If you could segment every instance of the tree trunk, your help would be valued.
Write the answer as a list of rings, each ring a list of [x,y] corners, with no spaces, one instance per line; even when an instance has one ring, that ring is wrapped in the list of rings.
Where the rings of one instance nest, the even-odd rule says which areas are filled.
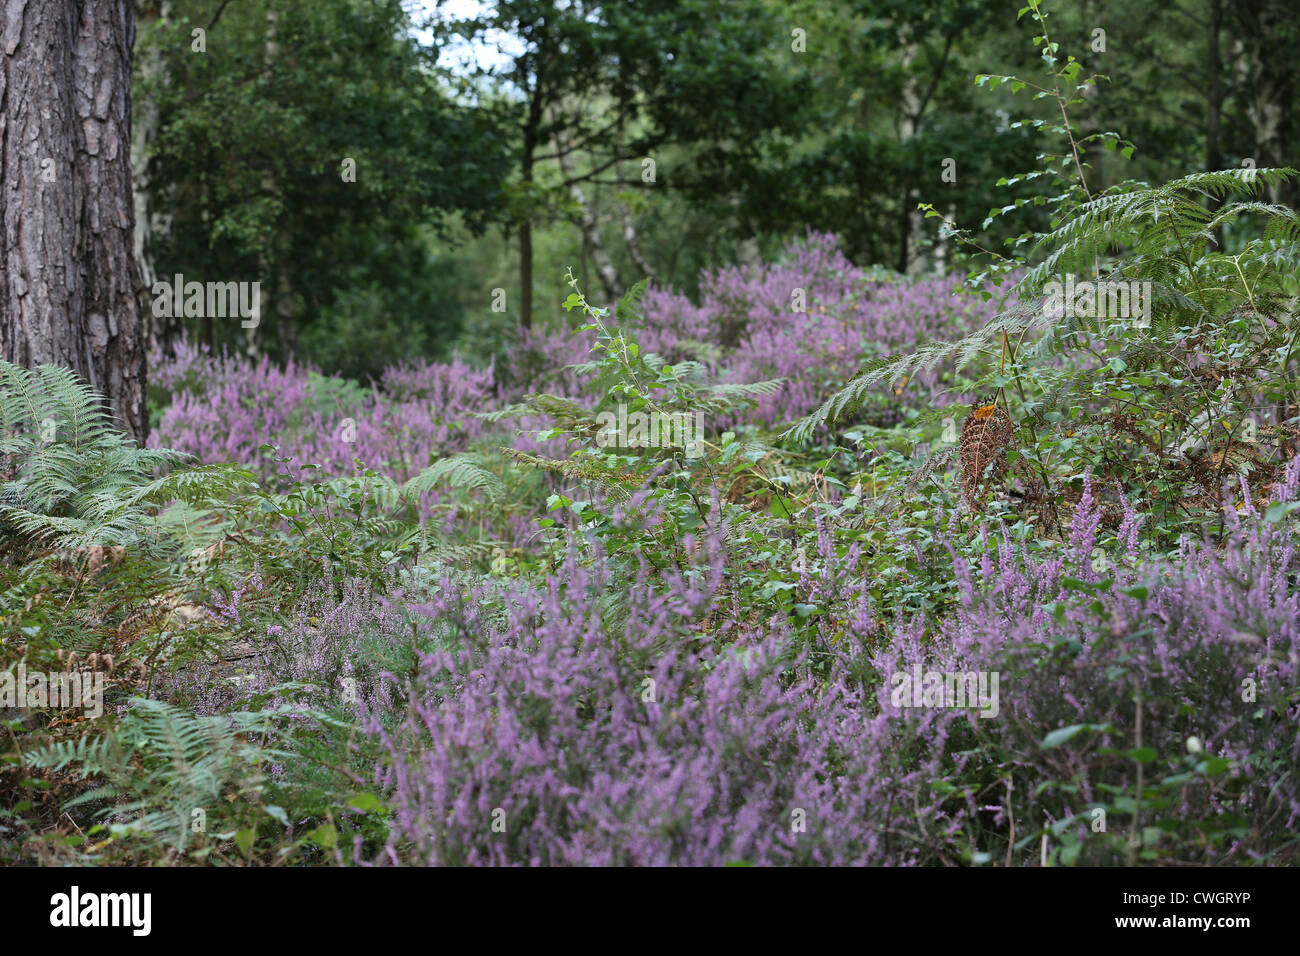
[[[260,315],[276,317],[277,327],[281,311],[286,307],[285,302],[280,257],[269,254],[266,245],[259,245],[258,265],[259,292],[264,287],[269,291],[273,301],[259,303]],[[266,70],[269,75],[279,57],[278,30],[279,13],[272,7],[266,14],[266,34],[263,61]],[[244,351],[249,358],[256,359],[260,357],[261,349],[258,337],[260,326],[255,325],[244,328]],[[272,172],[268,170],[261,175],[260,183],[263,196],[270,197],[276,195],[276,181]],[[274,232],[269,240],[274,250],[275,242]]]
[[[156,249],[170,231],[172,215],[159,211],[152,199],[153,180],[149,152],[158,134],[159,112],[156,100],[149,97],[149,87],[165,84],[167,76],[166,61],[155,41],[149,44],[136,59],[147,92],[133,101],[131,157],[135,222],[134,251],[140,272],[141,284],[138,298],[143,303],[142,320],[146,327],[146,342],[149,353],[165,347],[178,337],[183,325],[180,317],[156,317],[151,314],[151,292],[157,280]],[[171,0],[137,0],[138,35],[143,35],[146,28],[166,21],[171,15]]]
[[[124,429],[143,443],[147,428],[143,331],[137,299],[130,155],[130,75],[135,28],[133,0],[1,0],[0,41],[3,65],[0,71],[0,232],[0,357],[27,367],[53,362],[76,370],[107,398]]]
[[[925,271],[927,264],[921,249],[924,227],[923,214],[916,208],[917,200],[912,190],[904,188],[899,213],[899,244],[898,271],[910,275],[919,275]],[[898,108],[898,139],[903,143],[915,137],[920,132],[921,118],[925,106],[922,102],[915,71],[911,68],[918,52],[915,44],[906,41],[906,32],[899,38],[904,44],[902,60],[906,75]]]
[[[1221,77],[1222,64],[1219,44],[1222,19],[1222,0],[1210,0],[1207,29],[1206,81],[1207,104],[1206,125],[1206,171],[1216,171],[1222,169],[1222,157],[1220,143],[1220,130],[1223,96]],[[1223,206],[1221,199],[1211,196],[1208,205],[1213,214]],[[1215,239],[1219,250],[1223,249],[1223,232],[1221,227],[1215,230]]]
[[[617,197],[621,211],[624,244],[633,263],[640,274],[640,278],[649,279],[653,278],[653,272],[643,254],[640,246],[631,208],[621,197]],[[622,171],[622,162],[620,158],[615,165],[615,170],[618,192],[623,193],[626,187]],[[624,129],[620,120],[616,147],[620,155],[624,152]]]
[[[570,194],[578,209],[576,223],[582,232],[584,241],[584,249],[589,251],[598,276],[608,300],[612,301],[618,299],[620,286],[618,274],[601,236],[598,210],[594,201],[590,202],[580,184],[575,181],[570,187]],[[559,169],[565,180],[574,180],[572,159],[570,153],[571,135],[557,124],[554,139]]]
[[[526,330],[531,328],[532,260],[532,249],[531,222],[525,218],[519,225],[520,249],[520,293],[521,297],[520,312],[520,327]]]
[[[1256,152],[1255,160],[1257,168],[1274,168],[1293,165],[1292,145],[1293,131],[1292,106],[1295,90],[1293,34],[1287,31],[1289,17],[1295,16],[1290,10],[1284,11],[1282,0],[1236,0],[1235,11],[1250,59],[1250,74],[1253,97],[1248,112],[1255,128]],[[1300,195],[1300,188],[1294,183],[1280,183],[1268,189],[1270,200],[1295,206]]]
[[[526,330],[532,327],[532,275],[533,255],[531,230],[533,211],[532,187],[534,179],[534,164],[543,112],[542,78],[538,75],[530,99],[529,108],[523,130],[521,173],[524,209],[519,225],[520,251],[520,326]]]
[[[626,202],[620,202],[622,220],[624,244],[632,261],[639,273],[640,278],[653,279],[653,270],[644,256],[641,249],[631,209]]]

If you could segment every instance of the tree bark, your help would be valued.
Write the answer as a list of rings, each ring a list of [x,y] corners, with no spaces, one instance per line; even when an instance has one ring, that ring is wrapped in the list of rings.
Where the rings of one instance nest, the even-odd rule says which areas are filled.
[[[520,253],[520,292],[521,296],[520,313],[520,327],[526,330],[531,328],[532,324],[531,312],[532,286],[532,247],[531,222],[526,218],[519,223]]]
[[[272,302],[262,304],[270,307],[264,309],[262,314],[275,317],[278,326],[281,312],[286,306],[279,257],[271,257],[263,243],[258,254],[259,279],[270,293]],[[279,55],[278,32],[279,12],[271,7],[266,14],[266,36],[264,47],[263,63],[269,75]],[[245,354],[252,359],[260,358],[261,350],[258,338],[259,326],[244,327]],[[260,183],[263,195],[268,197],[276,194],[276,181],[272,172],[268,170],[261,175]],[[268,240],[274,245],[274,235]]]
[[[536,152],[540,138],[545,105],[544,72],[540,64],[536,69],[522,133],[521,179],[524,209],[519,225],[520,251],[520,326],[526,330],[532,327],[532,273],[533,259],[532,236],[534,167]]]
[[[640,274],[640,278],[649,279],[653,278],[653,272],[643,254],[640,246],[631,208],[620,196],[618,200],[621,211],[624,244],[633,263]],[[618,191],[622,193],[626,189],[622,169],[621,159],[614,164]],[[620,116],[616,147],[621,157],[624,151],[624,127]]]
[[[631,209],[626,202],[620,202],[624,244],[641,278],[650,279],[654,277],[653,271],[642,252]]]
[[[164,348],[179,336],[182,326],[180,317],[156,317],[152,315],[151,292],[157,279],[156,250],[170,232],[172,217],[154,203],[150,153],[157,136],[160,118],[156,100],[150,98],[146,96],[135,98],[133,105],[131,155],[134,218],[134,252],[139,268],[141,281],[138,298],[142,305],[141,317],[146,329],[146,345],[149,352]],[[140,76],[147,89],[165,84],[167,80],[167,63],[155,41],[136,56]],[[146,26],[153,26],[168,20],[171,14],[171,0],[137,0],[137,35],[144,34]]]
[[[0,0],[0,263],[0,358],[29,367],[52,362],[74,369],[107,398],[122,427],[143,443],[147,430],[143,331],[137,297],[130,153],[130,77],[135,28],[133,0]]]
[[[899,251],[897,266],[898,272],[910,275],[918,275],[924,272],[927,264],[920,248],[924,230],[923,215],[915,208],[917,201],[912,191],[905,188],[901,199],[898,224],[899,232]],[[916,44],[907,43],[904,47],[902,60],[906,75],[898,108],[898,139],[904,143],[917,135],[921,125],[921,115],[924,109],[912,64],[917,54]]]
[[[1291,12],[1281,0],[1236,0],[1234,10],[1250,58],[1253,99],[1247,111],[1255,128],[1256,152],[1255,160],[1257,168],[1274,168],[1292,165],[1293,125],[1292,105],[1295,93],[1294,30],[1290,23]],[[1270,200],[1295,206],[1300,199],[1300,185],[1278,183],[1268,189]]]
[[[1220,50],[1220,34],[1222,23],[1222,0],[1210,0],[1207,29],[1206,84],[1207,103],[1206,126],[1206,171],[1219,171],[1223,165],[1220,143],[1220,131],[1223,96],[1221,78],[1222,62]],[[1222,200],[1211,196],[1208,205],[1211,212],[1217,212],[1223,205]],[[1214,233],[1218,249],[1223,250],[1223,231],[1220,226]]]
[[[571,181],[570,194],[578,209],[576,223],[582,232],[585,249],[589,252],[607,298],[612,301],[619,297],[619,279],[617,271],[601,237],[599,216],[596,204],[589,201],[580,183],[573,175],[572,157],[570,152],[571,135],[557,123],[554,138],[560,172],[566,181]]]

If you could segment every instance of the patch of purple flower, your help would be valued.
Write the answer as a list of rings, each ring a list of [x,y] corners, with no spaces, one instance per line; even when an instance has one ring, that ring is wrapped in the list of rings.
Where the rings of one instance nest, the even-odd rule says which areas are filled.
[[[437,458],[463,451],[485,428],[472,414],[492,406],[496,400],[492,369],[475,369],[461,362],[388,368],[377,385],[367,388],[325,376],[292,360],[281,368],[264,357],[256,361],[237,355],[214,356],[203,346],[180,341],[167,356],[154,355],[153,383],[170,391],[172,397],[150,439],[150,447],[167,447],[192,454],[207,463],[230,462],[247,466],[268,480],[285,468],[296,478],[305,465],[320,465],[325,476],[352,474],[354,458],[400,482],[409,479]],[[261,448],[267,444],[278,446],[287,464],[276,463],[273,454]]]
[[[709,584],[678,579],[666,590],[638,585],[629,589],[622,622],[609,627],[600,599],[608,583],[600,561],[588,568],[571,561],[540,592],[518,591],[508,603],[504,621],[494,626],[481,619],[478,597],[446,589],[424,611],[433,619],[457,621],[458,646],[423,657],[405,719],[394,729],[372,714],[368,727],[387,751],[376,780],[392,810],[390,837],[376,862],[428,864],[904,864],[922,861],[957,830],[959,819],[942,811],[928,784],[940,774],[941,753],[914,754],[912,728],[875,713],[870,693],[848,679],[847,655],[837,650],[831,676],[813,676],[787,628],[743,629],[727,647],[712,648],[681,609],[708,604]]]

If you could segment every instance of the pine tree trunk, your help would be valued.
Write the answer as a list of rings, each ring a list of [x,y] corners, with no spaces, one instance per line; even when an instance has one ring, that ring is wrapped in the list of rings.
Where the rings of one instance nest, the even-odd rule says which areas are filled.
[[[130,82],[134,27],[134,0],[0,0],[0,286],[0,357],[27,367],[51,362],[74,368],[108,399],[123,428],[143,443],[147,428],[143,331],[136,295],[138,275],[134,254],[130,150]]]

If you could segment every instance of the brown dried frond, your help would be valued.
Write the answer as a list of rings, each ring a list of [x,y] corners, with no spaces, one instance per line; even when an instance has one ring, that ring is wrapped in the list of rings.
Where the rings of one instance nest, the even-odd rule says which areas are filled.
[[[962,469],[962,486],[968,504],[972,510],[977,510],[981,494],[1005,474],[1007,467],[1007,450],[1013,435],[1013,427],[1005,409],[994,402],[973,405],[971,413],[964,422],[960,439],[960,458]]]

